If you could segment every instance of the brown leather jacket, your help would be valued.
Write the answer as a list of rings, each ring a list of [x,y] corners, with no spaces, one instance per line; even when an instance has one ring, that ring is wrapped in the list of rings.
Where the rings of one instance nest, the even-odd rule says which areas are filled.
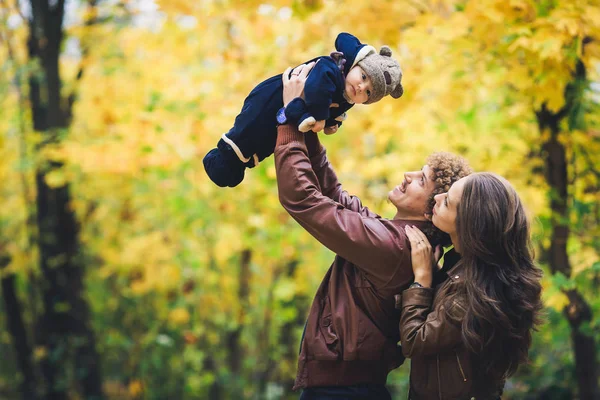
[[[318,141],[307,149],[305,135],[288,126],[280,126],[274,155],[281,204],[298,223],[325,246],[336,254],[335,260],[326,274],[316,294],[308,316],[299,357],[298,368],[294,389],[306,387],[353,385],[364,383],[385,384],[389,371],[399,366],[403,360],[397,345],[399,338],[398,326],[400,313],[395,307],[394,295],[405,289],[413,281],[410,252],[404,226],[409,223],[422,228],[429,223],[418,221],[386,220],[363,206],[359,199],[343,191]]]
[[[396,296],[396,307],[401,310],[400,330],[403,355],[411,360],[410,387],[409,398],[416,400],[427,399],[446,400],[474,399],[493,400],[500,398],[505,381],[496,382],[482,375],[477,366],[475,360],[463,344],[461,336],[461,320],[464,315],[464,308],[459,300],[454,302],[447,315],[444,309],[444,300],[460,284],[462,277],[461,264],[459,263],[448,271],[449,278],[435,288],[411,288],[403,291],[401,296]]]

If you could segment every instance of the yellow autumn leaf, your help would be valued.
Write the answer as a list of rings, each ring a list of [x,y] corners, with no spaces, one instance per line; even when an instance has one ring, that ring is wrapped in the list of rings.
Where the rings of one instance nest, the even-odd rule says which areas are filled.
[[[188,311],[184,308],[177,308],[170,311],[168,318],[171,323],[175,325],[184,325],[188,323],[190,319],[190,316]]]
[[[38,361],[46,357],[48,354],[47,348],[44,346],[36,346],[34,350],[34,356],[35,360],[39,360]]]
[[[134,380],[131,380],[128,386],[129,395],[135,398],[141,395],[143,391],[143,385],[141,381],[136,379],[132,379]]]
[[[549,307],[551,307],[560,312],[569,304],[569,300],[567,296],[563,293],[562,292],[558,292],[545,299],[545,304]]]
[[[65,174],[63,170],[53,170],[45,176],[46,183],[47,183],[49,187],[54,188],[62,187],[63,186],[67,183]]]

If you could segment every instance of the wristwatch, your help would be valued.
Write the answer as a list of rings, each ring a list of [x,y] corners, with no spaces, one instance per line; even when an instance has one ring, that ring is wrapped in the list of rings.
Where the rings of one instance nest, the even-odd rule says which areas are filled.
[[[278,124],[281,125],[285,124],[287,122],[287,118],[285,114],[286,107],[285,106],[281,108],[277,111],[276,118]]]
[[[306,112],[306,105],[304,100],[300,97],[296,97],[285,106],[279,109],[276,115],[277,124],[281,125],[285,124],[289,122],[297,122]]]
[[[420,284],[421,283],[416,282],[412,283],[409,287],[409,289],[416,288],[422,288],[424,287]]]

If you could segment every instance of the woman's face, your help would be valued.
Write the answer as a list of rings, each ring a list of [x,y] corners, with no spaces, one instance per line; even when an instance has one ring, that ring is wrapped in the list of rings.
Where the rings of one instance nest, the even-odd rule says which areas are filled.
[[[466,180],[469,177],[463,177],[453,184],[448,192],[439,194],[434,197],[435,201],[435,205],[433,211],[432,221],[435,226],[442,231],[451,235],[456,232],[456,222],[457,210],[463,191]]]

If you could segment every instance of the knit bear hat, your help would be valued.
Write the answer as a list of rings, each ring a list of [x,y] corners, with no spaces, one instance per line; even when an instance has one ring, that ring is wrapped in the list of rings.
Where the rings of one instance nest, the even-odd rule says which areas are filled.
[[[364,104],[371,104],[380,100],[385,96],[389,94],[394,98],[398,98],[402,96],[403,92],[403,88],[401,83],[402,75],[402,71],[398,62],[391,57],[392,53],[391,49],[387,46],[383,46],[380,50],[379,54],[373,53],[369,54],[357,63],[370,78],[373,86],[370,97]]]

